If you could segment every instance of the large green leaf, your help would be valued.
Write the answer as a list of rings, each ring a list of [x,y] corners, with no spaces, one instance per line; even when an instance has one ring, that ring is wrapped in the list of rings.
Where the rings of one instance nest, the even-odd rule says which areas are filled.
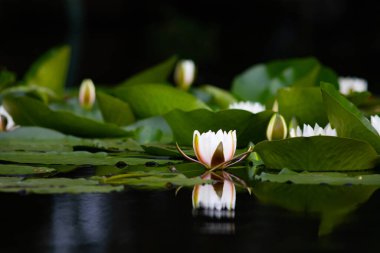
[[[285,118],[288,123],[292,118],[292,117],[296,117],[299,124],[309,124],[313,126],[316,122],[323,127],[328,123],[327,115],[325,111],[322,96],[321,91],[319,87],[294,87],[290,88],[283,88],[278,91],[277,99],[279,107],[279,111]]]
[[[130,133],[113,124],[103,123],[75,115],[69,112],[59,111],[53,111],[40,101],[27,97],[22,97],[6,96],[3,102],[6,109],[12,116],[14,120],[18,125],[27,126],[39,126],[54,129],[67,134],[85,137],[117,137],[130,135]]]
[[[228,109],[230,104],[235,102],[237,101],[235,97],[230,93],[229,92],[217,87],[210,85],[205,85],[200,88],[200,90],[210,95],[211,97],[211,101],[208,101],[212,104],[216,104],[219,108],[224,109]]]
[[[299,137],[273,141],[263,141],[255,146],[255,150],[260,156],[268,168],[279,169],[286,168],[298,171],[302,170],[315,171],[349,171],[364,170],[373,168],[377,160],[377,154],[370,144],[363,141],[353,139],[328,136],[316,136],[312,137]]]
[[[16,74],[10,71],[6,70],[0,70],[0,91],[4,90],[4,89],[13,84],[16,82]]]
[[[259,64],[250,68],[238,76],[234,79],[232,89],[233,93],[242,99],[246,100],[257,101],[264,103],[275,95],[278,89],[287,86],[312,86],[319,85],[320,80],[331,82],[337,86],[337,77],[331,70],[324,67],[315,58],[298,58],[300,59],[281,60],[270,62],[266,64]]]
[[[318,233],[321,236],[331,233],[335,227],[344,222],[345,218],[361,204],[367,201],[373,193],[380,186],[366,186],[362,185],[346,186],[342,185],[338,186],[334,186],[323,184],[294,184],[270,182],[258,182],[253,188],[253,192],[258,199],[264,203],[279,206],[286,209],[304,214],[320,216],[321,220]],[[313,173],[308,173],[312,178]]]
[[[178,59],[176,56],[174,56],[157,65],[138,73],[124,81],[119,85],[122,86],[126,86],[135,84],[154,83],[162,83],[166,82],[169,76],[173,70],[174,66]]]
[[[355,105],[350,102],[343,96],[330,84],[326,83],[322,83],[321,86],[323,98],[325,104],[326,110],[329,120],[334,128],[336,128],[338,136],[345,137],[353,138],[363,140],[371,144],[379,154],[380,152],[380,139],[379,135],[373,127],[368,119],[364,117],[364,116]]]
[[[41,56],[37,61],[32,64],[30,68],[27,72],[24,79],[27,85],[34,85],[46,87],[51,89],[57,93],[58,95],[62,95],[64,88],[68,71],[70,59],[70,54],[71,48],[67,45],[65,45],[60,47],[54,48],[50,50]]]
[[[99,182],[94,180],[89,180],[82,178],[74,179],[64,178],[30,179],[23,180],[19,178],[13,177],[0,177],[0,192],[12,192],[16,193],[21,192],[27,193],[46,194],[59,194],[68,193],[72,194],[87,193],[103,193],[123,190],[123,186],[114,186],[99,184]]]
[[[139,85],[132,85],[125,87],[115,89],[114,95],[120,98],[128,103],[137,117],[142,118],[150,117],[164,114],[175,109],[180,109],[185,111],[189,111],[202,108],[208,108],[205,104],[197,99],[193,96],[176,88],[161,84],[143,84]]]
[[[101,92],[97,92],[97,99],[103,118],[105,122],[112,123],[119,126],[125,126],[130,124],[134,122],[135,118],[129,104],[119,99],[109,95]]]
[[[197,130],[201,132],[205,132],[210,130],[215,131],[222,129],[226,131],[232,130],[236,130],[238,146],[243,147],[247,146],[249,142],[256,143],[265,139],[266,139],[266,129],[271,116],[274,113],[270,111],[265,111],[257,114],[253,114],[243,110],[227,110],[216,112],[203,109],[188,112],[186,112],[179,110],[175,110],[169,113],[164,116],[171,128],[176,142],[181,145],[192,145],[193,131]]]

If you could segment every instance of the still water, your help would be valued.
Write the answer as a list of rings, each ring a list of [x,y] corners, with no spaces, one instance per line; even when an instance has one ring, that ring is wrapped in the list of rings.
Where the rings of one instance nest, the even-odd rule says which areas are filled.
[[[210,212],[192,209],[191,190],[183,189],[176,196],[173,190],[155,191],[128,190],[124,192],[107,194],[53,195],[35,195],[1,194],[1,241],[0,252],[35,252],[42,253],[89,252],[93,253],[114,252],[315,252],[379,252],[380,204],[380,191],[375,192],[368,201],[346,216],[344,221],[328,235],[319,237],[318,230],[320,221],[318,217],[308,214],[290,211],[278,206],[260,203],[255,197],[243,191],[237,194],[236,210],[232,213]]]

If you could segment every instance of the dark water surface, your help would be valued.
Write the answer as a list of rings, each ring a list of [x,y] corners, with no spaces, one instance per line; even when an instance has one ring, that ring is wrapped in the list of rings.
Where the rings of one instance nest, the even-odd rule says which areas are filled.
[[[328,236],[318,237],[319,218],[288,211],[278,207],[261,204],[247,193],[238,193],[234,218],[215,218],[219,214],[214,213],[214,219],[192,210],[191,190],[184,189],[176,197],[173,191],[145,191],[129,190],[121,193],[68,195],[31,195],[1,194],[1,241],[0,252],[51,252],[55,253],[74,252],[90,253],[111,252],[352,252],[379,252],[380,246],[380,191],[374,193],[367,203],[361,206]]]

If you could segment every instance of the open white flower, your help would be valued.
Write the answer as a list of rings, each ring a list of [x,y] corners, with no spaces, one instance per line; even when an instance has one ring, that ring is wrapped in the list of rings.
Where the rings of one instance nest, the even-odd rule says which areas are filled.
[[[325,128],[320,127],[318,124],[315,124],[314,128],[307,124],[303,124],[303,131],[298,125],[297,128],[291,128],[289,132],[289,136],[292,137],[306,137],[317,136],[321,135],[322,136],[337,136],[337,134],[336,130],[332,128],[330,124],[328,123]]]
[[[191,60],[182,60],[177,63],[174,74],[174,79],[178,87],[184,90],[188,90],[194,81],[195,77],[195,74],[196,70],[194,62]]]
[[[196,156],[198,160],[193,159],[188,156],[180,149],[177,144],[177,148],[182,155],[186,158],[192,161],[199,163],[203,165],[208,169],[222,169],[232,165],[242,160],[248,156],[252,151],[252,146],[246,152],[235,157],[234,156],[236,149],[237,142],[235,130],[231,130],[227,133],[226,131],[220,130],[216,132],[210,131],[201,134],[198,130],[195,130],[193,134],[193,148]]]
[[[5,110],[4,106],[0,106],[0,126],[1,130],[0,131],[8,131],[13,129],[16,127],[13,119],[9,113]]]
[[[84,79],[81,84],[79,94],[79,101],[82,108],[88,109],[88,110],[92,108],[96,98],[96,93],[95,86],[92,80],[90,79]]]
[[[231,179],[227,173],[223,173],[224,180],[222,180],[212,184],[195,185],[193,189],[192,198],[193,208],[197,208],[212,209],[220,210],[224,209],[231,210],[235,209],[236,197],[236,191],[235,186]],[[207,180],[213,179],[211,173],[207,173],[201,178]]]
[[[258,102],[243,101],[241,102],[236,102],[229,105],[229,109],[239,109],[248,111],[255,114],[266,110],[266,107],[260,103]]]
[[[367,91],[367,81],[364,79],[352,77],[340,77],[339,80],[339,89],[342,94],[347,95],[348,95],[354,92],[362,92]]]
[[[371,119],[371,124],[375,129],[380,136],[380,117],[377,115],[373,115],[372,117],[371,115],[370,121]]]

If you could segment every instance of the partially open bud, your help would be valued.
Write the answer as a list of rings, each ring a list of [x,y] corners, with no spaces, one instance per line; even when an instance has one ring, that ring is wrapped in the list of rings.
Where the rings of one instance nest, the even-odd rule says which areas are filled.
[[[278,140],[285,139],[287,135],[287,126],[285,120],[282,115],[278,114],[280,113],[275,113],[270,120],[267,129],[267,139],[271,141],[272,140]]]
[[[174,78],[176,84],[180,89],[184,90],[188,90],[189,88],[192,84],[195,78],[195,73],[196,71],[194,62],[191,60],[182,60],[177,63],[177,64],[175,69]]]
[[[96,93],[94,84],[92,80],[90,79],[84,79],[81,84],[79,94],[79,101],[82,108],[89,110],[92,108],[94,103],[95,103]]]
[[[8,131],[7,130],[7,128],[8,120],[6,116],[2,114],[0,114],[0,132]]]
[[[279,108],[278,102],[277,99],[276,99],[273,104],[272,107],[272,111],[274,112],[278,112]]]

